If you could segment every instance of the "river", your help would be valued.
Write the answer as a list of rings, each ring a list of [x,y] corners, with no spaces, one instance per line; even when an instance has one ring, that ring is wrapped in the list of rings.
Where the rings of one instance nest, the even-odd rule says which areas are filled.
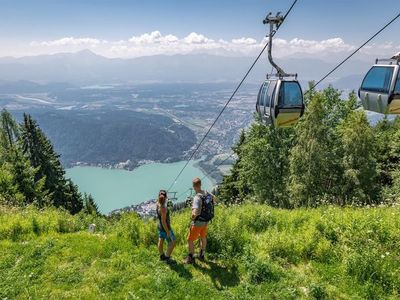
[[[78,185],[80,192],[91,194],[98,205],[101,212],[106,214],[113,210],[140,203],[156,197],[160,189],[167,189],[186,162],[186,161],[172,163],[153,163],[141,166],[131,171],[115,169],[108,169],[97,167],[75,167],[66,170],[66,177],[72,179],[74,183]],[[195,162],[191,161],[171,190],[177,192],[177,196],[185,192],[191,186],[191,182],[194,177],[198,177],[202,178],[205,174],[200,169],[195,166]],[[203,188],[210,190],[214,184],[207,176],[203,181]],[[179,200],[184,200],[186,195],[185,193]]]

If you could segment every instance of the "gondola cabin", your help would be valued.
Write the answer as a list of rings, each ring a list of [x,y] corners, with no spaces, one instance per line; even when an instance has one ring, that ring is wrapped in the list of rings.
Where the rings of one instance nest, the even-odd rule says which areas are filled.
[[[262,85],[259,91],[256,107],[256,110],[261,119],[264,123],[273,125],[275,128],[290,127],[297,123],[304,111],[304,106],[303,95],[301,87],[297,80],[273,79],[267,79]]]
[[[399,68],[400,70],[399,60],[377,60],[375,65],[371,68],[364,78],[359,91],[359,97],[361,100],[363,106],[366,110],[384,114],[400,114],[400,75]]]

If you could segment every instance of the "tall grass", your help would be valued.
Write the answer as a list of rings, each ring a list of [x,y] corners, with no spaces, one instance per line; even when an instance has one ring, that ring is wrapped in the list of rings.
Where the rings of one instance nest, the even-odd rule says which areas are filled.
[[[186,239],[189,223],[189,211],[172,214],[172,225],[177,237],[177,247],[174,254],[179,264],[170,267],[158,261],[156,223],[151,220],[143,221],[134,214],[123,214],[121,218],[112,220],[94,216],[80,215],[72,216],[65,212],[53,209],[39,210],[32,208],[17,210],[0,209],[0,294],[0,298],[73,298],[88,299],[99,298],[154,299],[162,297],[169,299],[186,298],[211,299],[294,299],[298,298],[321,299],[363,299],[400,298],[400,207],[352,208],[324,207],[316,209],[281,210],[259,205],[248,204],[235,207],[217,207],[216,217],[209,226],[207,261],[193,266],[183,266],[180,262],[187,252]],[[96,223],[98,231],[91,235],[87,229],[89,223]]]

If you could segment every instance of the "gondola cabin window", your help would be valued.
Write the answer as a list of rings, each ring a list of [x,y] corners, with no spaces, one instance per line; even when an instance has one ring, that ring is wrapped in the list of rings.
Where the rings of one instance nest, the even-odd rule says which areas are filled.
[[[259,92],[258,101],[258,105],[262,106],[264,105],[263,101],[264,103],[264,98],[266,93],[268,89],[268,83],[264,83],[261,88]]]
[[[279,98],[279,107],[301,107],[302,105],[302,93],[298,83],[296,82],[284,82],[284,80],[281,84]]]
[[[388,93],[389,91],[394,69],[392,67],[376,66],[372,67],[366,76],[362,84],[361,89],[362,90],[373,92]]]
[[[275,96],[275,88],[277,84],[277,82],[276,81],[272,81],[271,80],[269,89],[268,91],[266,103],[266,107],[273,107],[274,105],[274,100],[273,100]],[[272,105],[271,103],[272,101]]]

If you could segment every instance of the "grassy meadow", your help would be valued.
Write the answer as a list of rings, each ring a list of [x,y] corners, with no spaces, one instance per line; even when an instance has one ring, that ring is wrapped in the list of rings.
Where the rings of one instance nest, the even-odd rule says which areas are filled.
[[[72,216],[68,213],[53,209],[37,210],[33,208],[19,209],[0,208],[0,299],[194,299],[398,299],[400,295],[400,207],[343,208],[326,206],[314,209],[281,210],[262,205],[248,204],[239,206],[217,208],[216,217],[210,225],[207,260],[192,266],[183,265],[182,261],[187,253],[186,239],[189,210],[172,215],[172,223],[177,239],[177,247],[173,257],[177,260],[177,265],[167,265],[158,260],[156,225],[154,221],[143,221],[133,214],[126,214],[118,219],[110,219],[82,214]],[[97,224],[97,233],[91,234],[87,229],[89,223]]]

